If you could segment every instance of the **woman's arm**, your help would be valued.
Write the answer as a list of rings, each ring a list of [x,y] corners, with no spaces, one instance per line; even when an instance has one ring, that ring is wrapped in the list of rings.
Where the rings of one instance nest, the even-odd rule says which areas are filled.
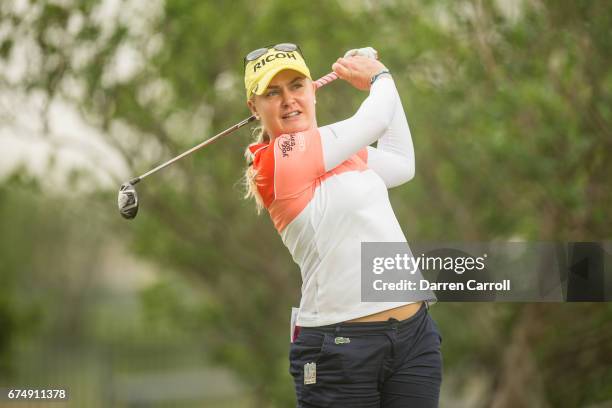
[[[409,127],[403,107],[399,95],[397,96],[397,104],[392,121],[384,135],[378,140],[377,147],[368,146],[367,166],[372,169],[384,180],[387,187],[390,188],[400,185],[412,179],[415,173],[415,158],[413,144]]]
[[[370,87],[370,94],[364,101],[355,115],[349,119],[320,128],[325,171],[329,171],[365,147],[371,144],[383,136],[392,125],[398,107],[399,103],[399,96],[392,78],[388,75],[383,75]]]

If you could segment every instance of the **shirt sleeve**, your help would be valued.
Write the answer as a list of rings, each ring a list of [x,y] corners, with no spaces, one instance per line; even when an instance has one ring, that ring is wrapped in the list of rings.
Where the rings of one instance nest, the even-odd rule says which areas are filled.
[[[384,135],[378,140],[377,147],[368,146],[367,164],[369,168],[373,169],[384,181],[388,188],[398,186],[412,179],[415,174],[415,156],[411,134],[404,110],[398,94],[398,104],[391,123]]]
[[[400,185],[408,181],[414,177],[415,169],[415,162],[413,145],[409,126],[402,106],[400,96],[391,77],[382,77],[373,84],[369,95],[353,117],[321,128],[321,139],[325,168],[329,170],[367,146],[367,165],[381,177],[388,188]],[[376,149],[369,145],[378,140]]]
[[[276,138],[273,143],[274,161],[274,199],[285,199],[296,198],[307,189],[313,188],[313,182],[325,173],[322,154],[320,131],[316,128],[307,131],[282,135]]]
[[[321,140],[325,170],[328,171],[334,168],[355,154],[360,150],[373,143],[385,134],[393,119],[399,99],[393,79],[388,76],[383,76],[372,85],[369,96],[364,101],[354,116],[348,119],[320,128]]]

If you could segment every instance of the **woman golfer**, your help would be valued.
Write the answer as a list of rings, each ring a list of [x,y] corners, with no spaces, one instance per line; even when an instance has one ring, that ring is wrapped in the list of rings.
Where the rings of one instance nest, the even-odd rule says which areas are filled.
[[[315,86],[300,50],[296,45],[285,43],[252,51],[245,58],[245,82],[248,107],[261,123],[261,132],[257,141],[248,147],[246,177],[249,189],[246,197],[254,197],[259,208],[267,209],[276,229],[301,270],[303,285],[297,324],[299,331],[291,344],[290,370],[295,382],[298,407],[437,407],[442,376],[441,336],[428,311],[429,303],[436,300],[431,291],[412,302],[362,302],[361,297],[361,277],[360,254],[362,242],[407,242],[390,204],[387,189],[408,182],[414,176],[414,153],[408,124],[392,76],[381,62],[355,49],[333,64],[333,69],[340,78],[369,94],[353,117],[319,128],[316,118]],[[369,145],[377,141],[376,149]]]

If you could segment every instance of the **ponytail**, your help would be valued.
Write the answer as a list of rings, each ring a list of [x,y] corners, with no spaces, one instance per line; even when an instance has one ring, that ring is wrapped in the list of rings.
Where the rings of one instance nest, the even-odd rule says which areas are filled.
[[[253,142],[249,144],[245,150],[245,154],[244,154],[247,164],[244,177],[245,194],[243,198],[248,199],[252,198],[255,200],[257,213],[260,214],[263,207],[264,209],[263,200],[258,190],[255,180],[257,173],[253,166],[254,155],[249,148],[254,145],[269,142],[270,139],[261,126],[255,127],[252,133],[254,136]]]

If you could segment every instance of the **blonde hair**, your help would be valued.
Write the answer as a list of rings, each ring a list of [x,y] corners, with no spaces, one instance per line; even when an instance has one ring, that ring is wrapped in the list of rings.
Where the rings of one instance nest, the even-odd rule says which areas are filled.
[[[255,178],[257,175],[257,171],[253,167],[254,154],[251,152],[250,147],[257,144],[271,141],[269,137],[261,126],[258,126],[253,129],[252,134],[254,137],[252,142],[247,147],[244,154],[247,164],[244,177],[244,186],[246,191],[243,198],[248,199],[253,198],[256,204],[257,214],[260,214],[264,207],[263,200],[258,190]]]

